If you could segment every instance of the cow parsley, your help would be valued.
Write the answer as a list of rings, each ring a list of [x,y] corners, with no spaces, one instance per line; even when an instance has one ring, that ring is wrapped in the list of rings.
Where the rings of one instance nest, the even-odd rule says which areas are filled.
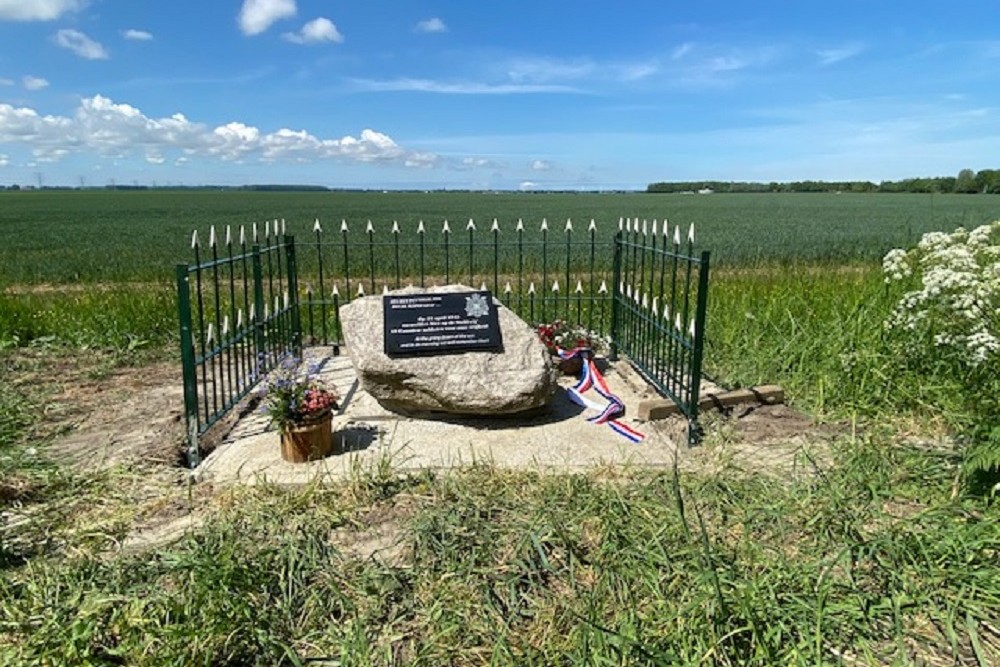
[[[957,421],[964,442],[963,471],[967,480],[1000,495],[1000,221],[967,232],[961,228],[950,234],[935,232],[925,234],[917,246],[907,251],[896,249],[888,252],[883,261],[885,280],[888,285],[898,284],[909,290],[901,295],[885,324],[893,339],[903,343],[897,349],[910,360],[924,360],[929,381],[956,382],[967,410]]]
[[[935,347],[955,351],[964,362],[973,366],[997,362],[1000,354],[1000,258],[1000,221],[977,228],[969,232],[961,228],[952,233],[932,232],[925,234],[916,247],[909,250],[893,249],[882,259],[886,283],[915,283],[913,289],[903,294],[885,324],[890,331],[905,332],[918,353],[925,340]]]

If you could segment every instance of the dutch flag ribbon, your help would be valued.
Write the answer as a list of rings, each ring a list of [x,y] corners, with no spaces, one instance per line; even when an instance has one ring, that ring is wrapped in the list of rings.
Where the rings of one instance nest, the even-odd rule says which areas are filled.
[[[567,390],[573,401],[586,409],[595,410],[597,414],[586,419],[595,424],[606,424],[613,430],[633,443],[640,443],[646,436],[618,419],[625,415],[625,407],[621,399],[611,392],[603,376],[594,362],[592,349],[584,347],[579,347],[572,350],[556,349],[560,358],[569,359],[579,356],[583,362],[581,376],[577,384]],[[583,394],[592,389],[605,400],[605,404],[594,401]]]

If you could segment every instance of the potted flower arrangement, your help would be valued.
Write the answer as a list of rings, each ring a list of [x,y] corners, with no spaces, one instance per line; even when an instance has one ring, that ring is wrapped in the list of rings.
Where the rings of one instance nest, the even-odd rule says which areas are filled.
[[[281,454],[286,461],[297,462],[315,460],[329,455],[333,450],[332,423],[332,411],[338,408],[339,397],[336,391],[318,380],[314,368],[304,374],[300,372],[300,360],[293,356],[282,362],[274,372],[270,374],[259,390],[262,401],[261,409],[277,426],[281,435]]]
[[[594,353],[603,352],[605,348],[605,342],[600,335],[579,324],[575,324],[561,320],[554,320],[554,322],[539,324],[536,329],[540,339],[557,362],[559,367],[564,373],[571,374],[580,373],[583,359],[580,355],[569,359],[562,359],[559,355],[560,349],[568,352],[578,348],[584,348]]]

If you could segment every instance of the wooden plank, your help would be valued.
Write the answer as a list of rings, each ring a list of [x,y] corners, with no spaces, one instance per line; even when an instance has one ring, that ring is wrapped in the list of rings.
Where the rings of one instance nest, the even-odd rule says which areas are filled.
[[[699,410],[705,410],[713,408],[720,409],[734,405],[749,403],[770,404],[784,403],[784,391],[779,385],[762,385],[757,387],[746,388],[723,392],[715,392],[704,395],[699,401]],[[662,419],[681,413],[680,409],[672,400],[659,398],[639,402],[637,418],[646,421]]]

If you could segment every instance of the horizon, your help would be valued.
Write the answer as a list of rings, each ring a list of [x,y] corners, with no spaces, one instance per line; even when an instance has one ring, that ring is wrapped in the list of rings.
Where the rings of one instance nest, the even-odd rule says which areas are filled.
[[[567,8],[515,2],[494,8],[445,0],[418,9],[381,2],[345,2],[333,7],[318,0],[260,0],[139,6],[123,0],[0,0],[0,185],[101,188],[115,183],[163,187],[235,187],[266,184],[369,190],[553,191],[641,191],[655,182],[890,181],[953,176],[963,169],[984,169],[1000,151],[999,17],[986,13],[969,22],[945,5],[920,2],[906,11],[849,0],[832,12],[771,1],[748,6],[731,0],[704,7],[675,7],[641,1],[613,10],[592,1]]]

